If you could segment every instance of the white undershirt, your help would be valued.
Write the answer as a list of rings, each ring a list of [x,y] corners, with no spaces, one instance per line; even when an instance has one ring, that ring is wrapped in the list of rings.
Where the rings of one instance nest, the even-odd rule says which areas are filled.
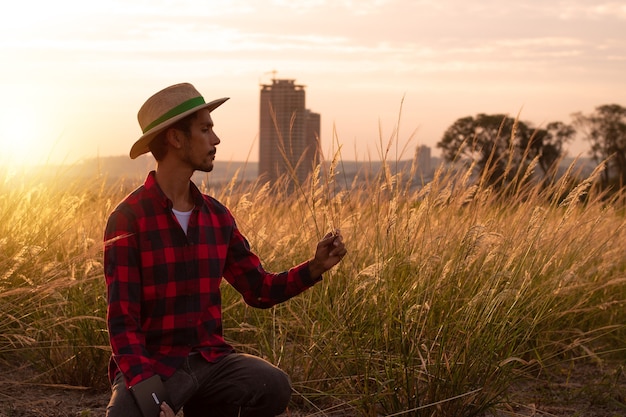
[[[193,210],[193,209],[186,212],[183,212],[173,209],[172,210],[184,232],[187,234],[187,231],[190,217]]]

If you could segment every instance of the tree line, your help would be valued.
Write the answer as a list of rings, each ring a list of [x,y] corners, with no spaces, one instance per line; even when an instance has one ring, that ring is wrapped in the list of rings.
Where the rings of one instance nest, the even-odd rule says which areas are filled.
[[[458,119],[447,129],[437,145],[442,151],[442,157],[449,162],[464,162],[474,164],[480,175],[492,186],[501,187],[513,181],[519,181],[522,177],[526,178],[528,169],[532,164],[538,166],[544,179],[550,178],[557,174],[557,165],[565,155],[565,145],[578,136],[590,144],[589,156],[597,163],[606,162],[606,167],[601,176],[601,186],[605,189],[620,189],[626,186],[626,108],[616,104],[597,106],[589,115],[579,112],[572,114],[572,123],[568,124],[558,121],[551,122],[542,127],[535,127],[530,123],[502,114],[479,114]]]

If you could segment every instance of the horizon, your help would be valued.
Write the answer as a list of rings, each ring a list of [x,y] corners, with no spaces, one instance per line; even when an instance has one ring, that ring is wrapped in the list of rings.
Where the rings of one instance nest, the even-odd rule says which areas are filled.
[[[55,2],[17,3],[0,18],[0,53],[5,64],[0,69],[0,91],[5,99],[0,106],[0,164],[32,165],[47,161],[70,163],[97,156],[125,155],[141,133],[136,120],[137,110],[150,95],[169,85],[184,81],[193,83],[208,101],[221,96],[232,98],[212,114],[222,142],[217,149],[225,159],[258,161],[259,87],[273,79],[291,79],[306,87],[306,108],[321,115],[321,148],[327,158],[340,148],[344,160],[379,159],[390,138],[398,138],[392,149],[393,158],[411,157],[415,146],[426,145],[438,156],[437,142],[458,118],[480,114],[506,114],[539,127],[555,120],[570,124],[572,112],[590,113],[599,105],[619,103],[626,88],[626,4],[610,1],[571,0],[546,4],[539,0],[529,0],[503,5],[492,0],[398,1],[331,2],[322,0],[209,2],[209,7],[198,8],[192,1],[147,3],[140,0],[95,3],[62,0]],[[587,155],[588,145],[578,140],[568,147],[570,156]],[[399,154],[407,146],[406,156]]]

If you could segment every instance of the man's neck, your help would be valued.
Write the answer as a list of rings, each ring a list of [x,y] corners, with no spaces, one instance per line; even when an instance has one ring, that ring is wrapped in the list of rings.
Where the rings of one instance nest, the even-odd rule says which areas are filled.
[[[190,170],[172,169],[165,164],[158,163],[156,171],[156,180],[158,184],[167,197],[172,201],[174,209],[181,211],[188,211],[192,209],[194,205],[190,194],[190,188],[189,184],[193,171],[189,172]]]

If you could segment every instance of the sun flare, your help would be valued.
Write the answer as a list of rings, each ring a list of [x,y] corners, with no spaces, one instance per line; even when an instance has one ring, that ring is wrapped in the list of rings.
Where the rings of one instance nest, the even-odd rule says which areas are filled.
[[[53,146],[50,142],[50,136],[55,134],[49,131],[51,122],[49,117],[43,110],[35,108],[32,104],[20,103],[13,101],[0,108],[0,164],[15,166],[27,166],[45,163],[47,158],[51,154]]]

